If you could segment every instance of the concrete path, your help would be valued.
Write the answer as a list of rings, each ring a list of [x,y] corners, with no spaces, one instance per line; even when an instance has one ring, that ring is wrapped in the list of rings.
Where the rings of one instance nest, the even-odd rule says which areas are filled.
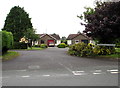
[[[3,71],[3,80],[2,82],[3,86],[117,86],[118,84],[118,63],[117,61],[102,59],[88,58],[84,58],[67,55],[67,48],[64,49],[60,48],[52,47],[44,50],[30,51],[24,51],[20,50],[16,52],[18,52],[21,54],[20,56],[10,61],[3,62],[3,67],[2,65]]]

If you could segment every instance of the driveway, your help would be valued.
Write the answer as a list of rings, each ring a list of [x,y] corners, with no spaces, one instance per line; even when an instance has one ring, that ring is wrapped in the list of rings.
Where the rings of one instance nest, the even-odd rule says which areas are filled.
[[[14,59],[9,61],[3,62],[3,67],[2,65],[3,70],[2,75],[3,73],[3,86],[117,86],[118,84],[118,63],[117,61],[102,59],[88,58],[84,58],[72,56],[68,55],[67,52],[68,48],[63,49],[63,48],[52,47],[44,50],[40,50],[26,51],[18,50],[16,51],[20,53],[20,56]]]

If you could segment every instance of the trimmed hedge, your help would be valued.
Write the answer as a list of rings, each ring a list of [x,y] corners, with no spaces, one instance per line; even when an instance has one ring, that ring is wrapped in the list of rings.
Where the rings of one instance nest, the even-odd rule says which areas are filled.
[[[64,48],[68,46],[64,43],[60,43],[57,47],[60,48]]]
[[[13,47],[13,49],[27,49],[28,47],[27,43],[19,42],[14,42]]]
[[[2,33],[2,54],[6,53],[7,51],[13,47],[13,36],[11,32],[4,31],[0,31],[0,36]]]
[[[42,44],[41,43],[40,48],[46,48],[49,47],[45,44]]]

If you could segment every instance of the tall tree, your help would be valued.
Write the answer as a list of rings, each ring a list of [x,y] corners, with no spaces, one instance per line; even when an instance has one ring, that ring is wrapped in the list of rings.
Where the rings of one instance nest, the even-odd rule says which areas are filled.
[[[1,30],[5,30],[13,33],[14,39],[14,40],[18,42],[20,39],[21,38],[24,36],[27,31],[28,28],[32,28],[33,27],[31,22],[31,18],[29,18],[29,14],[26,12],[25,12],[24,8],[22,8],[18,6],[14,6],[10,11],[6,18],[4,26],[5,27]]]
[[[93,38],[98,40],[100,44],[101,43],[116,43],[116,41],[120,41],[120,2],[102,2],[104,3],[100,2],[101,3],[97,2],[96,5],[97,6],[93,9],[87,8],[87,10],[88,11],[84,12],[84,16],[79,16],[77,17],[82,18],[84,17],[86,21],[86,24],[84,24],[86,28],[85,27],[84,33],[85,33],[89,36]]]

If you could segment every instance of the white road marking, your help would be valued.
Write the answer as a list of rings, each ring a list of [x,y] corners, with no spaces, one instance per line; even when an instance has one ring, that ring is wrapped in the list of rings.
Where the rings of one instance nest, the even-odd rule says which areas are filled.
[[[83,71],[73,71],[71,72],[75,75],[85,75],[88,74]]]
[[[27,77],[31,77],[28,75],[24,76],[22,76],[20,77],[26,78]]]
[[[102,72],[102,70],[95,70],[95,72]]]
[[[118,69],[114,69],[112,70],[106,70],[109,72],[118,72]]]
[[[118,74],[120,72],[109,72],[112,74]]]
[[[47,77],[51,76],[49,75],[43,75],[41,76]]]
[[[101,74],[103,73],[93,73],[94,75]]]

